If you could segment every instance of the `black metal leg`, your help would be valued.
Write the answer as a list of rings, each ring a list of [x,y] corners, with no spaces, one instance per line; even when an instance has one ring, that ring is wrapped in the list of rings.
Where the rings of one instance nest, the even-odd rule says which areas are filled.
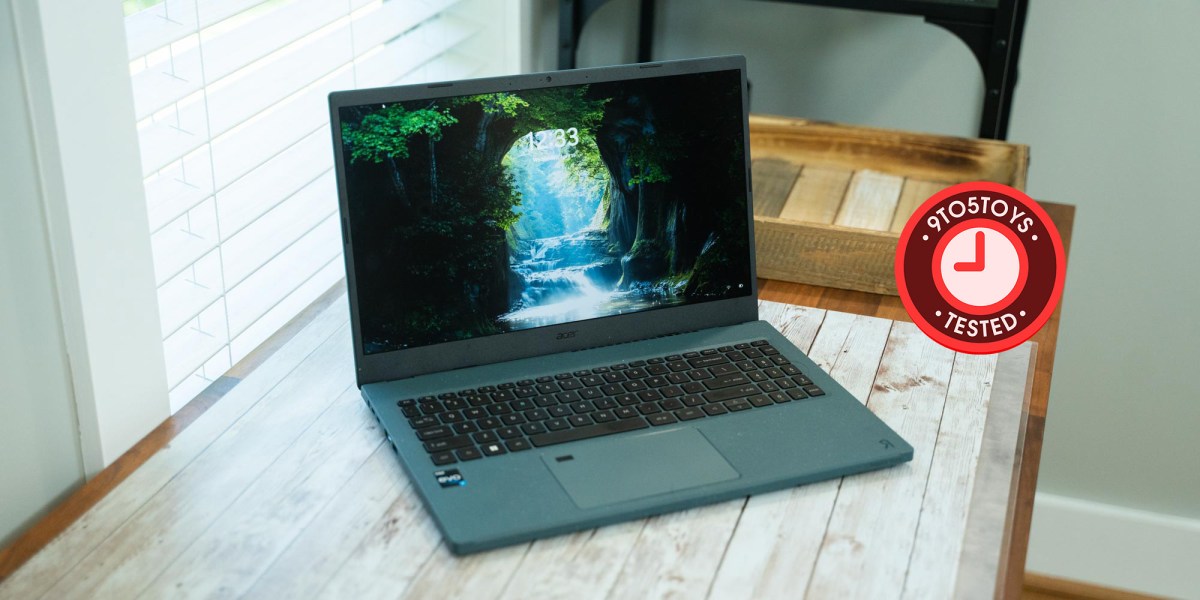
[[[640,63],[650,62],[652,53],[654,23],[655,17],[655,0],[640,0],[638,44],[637,53],[637,61]]]

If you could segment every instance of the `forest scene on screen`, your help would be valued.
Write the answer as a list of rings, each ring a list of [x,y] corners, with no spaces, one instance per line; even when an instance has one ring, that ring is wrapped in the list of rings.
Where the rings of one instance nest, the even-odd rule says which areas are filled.
[[[740,81],[738,71],[724,72],[341,108],[342,138],[363,346],[368,354],[671,306],[747,295],[751,292]]]

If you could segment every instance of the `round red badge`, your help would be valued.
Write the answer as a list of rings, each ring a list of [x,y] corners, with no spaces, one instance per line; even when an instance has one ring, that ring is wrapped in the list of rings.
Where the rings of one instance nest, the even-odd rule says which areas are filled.
[[[956,351],[977,354],[1002,352],[1027,340],[1045,324],[1059,302],[1065,278],[1065,258],[1060,234],[1043,209],[1027,195],[1009,186],[987,182],[974,182],[951,186],[932,196],[915,211],[901,234],[897,250],[895,269],[900,298],[916,325],[939,344]]]

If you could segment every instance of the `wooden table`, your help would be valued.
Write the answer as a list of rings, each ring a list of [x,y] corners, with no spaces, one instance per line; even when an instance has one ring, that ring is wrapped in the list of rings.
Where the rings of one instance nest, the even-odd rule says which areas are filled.
[[[910,323],[764,301],[761,313],[915,447],[914,461],[887,469],[459,558],[448,553],[355,387],[345,299],[341,295],[193,422],[114,487],[0,585],[1,598],[239,596],[404,597],[428,598],[635,597],[790,598],[801,597],[987,597],[1005,568],[1022,454],[1023,417],[1032,384],[1034,345],[1026,344],[998,356],[957,355],[933,343]],[[770,283],[764,289],[766,297],[817,295],[817,301],[847,303],[865,313],[890,311],[888,299]]]

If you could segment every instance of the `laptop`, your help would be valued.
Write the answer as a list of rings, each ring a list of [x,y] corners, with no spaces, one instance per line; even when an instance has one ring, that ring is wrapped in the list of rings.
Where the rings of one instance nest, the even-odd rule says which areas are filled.
[[[332,93],[330,103],[358,386],[451,551],[467,553],[899,464],[912,458],[912,448],[768,323],[758,320],[744,57],[720,57]]]

